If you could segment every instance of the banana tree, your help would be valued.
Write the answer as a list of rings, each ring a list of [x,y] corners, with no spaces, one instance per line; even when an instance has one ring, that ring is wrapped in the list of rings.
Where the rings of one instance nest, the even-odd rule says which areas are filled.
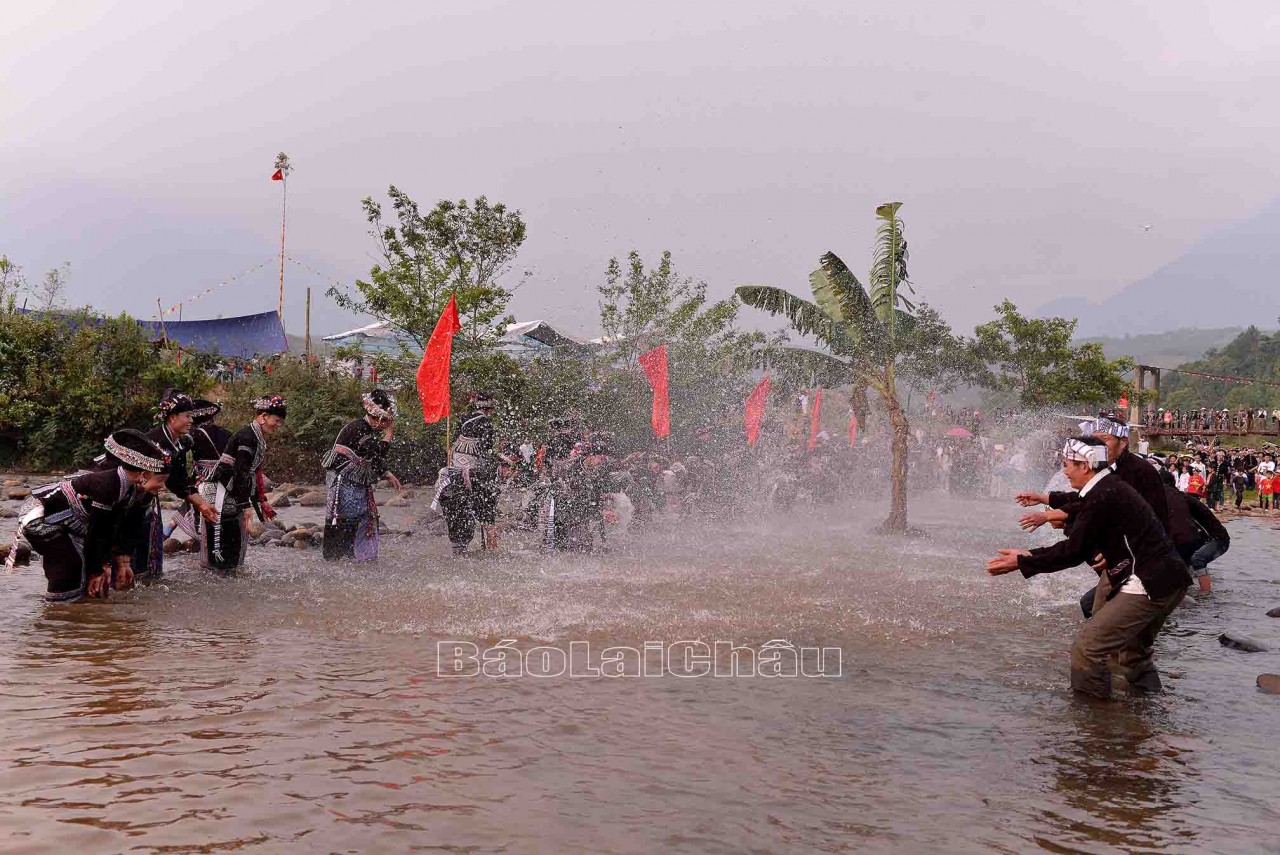
[[[811,302],[778,287],[751,285],[738,287],[735,291],[744,304],[786,318],[797,333],[815,338],[829,352],[832,360],[853,387],[855,401],[869,388],[878,394],[888,413],[892,428],[891,507],[882,530],[895,534],[907,531],[906,491],[908,419],[898,396],[899,363],[921,351],[920,320],[927,320],[929,341],[949,337],[949,331],[933,311],[920,312],[916,304],[902,294],[902,287],[915,294],[907,275],[908,248],[898,214],[901,202],[881,204],[875,211],[880,221],[867,288],[835,253],[827,252],[809,278],[813,298]]]

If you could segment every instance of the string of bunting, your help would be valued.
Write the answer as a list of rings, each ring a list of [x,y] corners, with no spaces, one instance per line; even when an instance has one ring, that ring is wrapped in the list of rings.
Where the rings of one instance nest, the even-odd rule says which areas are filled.
[[[342,283],[323,273],[306,263],[286,254],[285,259],[298,266],[303,268],[331,285],[341,288],[344,287]]]
[[[212,292],[263,268],[277,260],[273,257],[265,261],[206,288],[197,294],[175,304],[162,312],[161,317],[167,316],[177,312],[186,303],[198,301]]]
[[[1216,381],[1247,385],[1254,384],[1280,388],[1280,383],[1258,379],[1218,375],[1177,368],[1167,368],[1159,370],[1196,376]]]

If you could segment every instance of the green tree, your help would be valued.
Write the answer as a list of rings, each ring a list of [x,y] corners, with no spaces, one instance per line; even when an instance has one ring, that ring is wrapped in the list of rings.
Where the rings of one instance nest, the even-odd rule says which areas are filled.
[[[422,351],[450,295],[455,293],[463,330],[455,339],[455,350],[462,356],[473,356],[490,350],[512,319],[504,314],[512,292],[501,284],[526,237],[526,227],[520,212],[480,197],[473,202],[444,200],[424,215],[412,199],[393,185],[388,189],[395,220],[387,221],[381,204],[369,196],[361,202],[381,259],[371,270],[367,280],[357,280],[353,291],[333,286],[327,292],[341,308],[386,321]]]
[[[1090,343],[1072,346],[1077,321],[1060,318],[1035,319],[1023,316],[1012,302],[1007,299],[995,308],[998,318],[975,328],[972,352],[974,358],[982,367],[978,378],[982,385],[1007,395],[1025,407],[1035,408],[1056,405],[1101,405],[1113,402],[1127,393],[1128,385],[1123,375],[1134,367],[1131,359],[1107,360],[1100,343]]]
[[[810,276],[812,302],[772,286],[741,286],[735,292],[745,304],[788,319],[796,333],[814,338],[829,353],[807,357],[826,362],[832,372],[853,386],[852,404],[857,407],[867,388],[874,389],[887,411],[892,429],[891,500],[889,514],[881,529],[891,534],[907,531],[906,464],[909,429],[906,413],[899,398],[899,380],[906,378],[919,384],[930,380],[947,383],[967,365],[962,346],[936,311],[925,305],[916,305],[901,293],[902,285],[914,293],[907,272],[908,249],[898,212],[901,202],[880,205],[875,212],[880,220],[867,289],[836,254],[827,252]]]
[[[737,412],[752,362],[754,348],[764,342],[763,334],[740,331],[735,324],[741,304],[736,298],[709,302],[706,283],[682,276],[675,269],[670,251],[664,252],[657,266],[647,270],[638,251],[631,251],[624,265],[615,258],[608,263],[604,282],[597,287],[603,343],[596,360],[596,387],[604,399],[619,404],[609,421],[620,437],[641,446],[651,440],[650,411],[642,405],[626,406],[623,402],[647,402],[650,389],[638,363],[638,355],[659,345],[667,345],[673,435],[681,437],[729,412]]]
[[[16,298],[17,294],[26,289],[26,282],[22,267],[12,261],[5,255],[0,255],[0,308],[6,306],[10,298]]]

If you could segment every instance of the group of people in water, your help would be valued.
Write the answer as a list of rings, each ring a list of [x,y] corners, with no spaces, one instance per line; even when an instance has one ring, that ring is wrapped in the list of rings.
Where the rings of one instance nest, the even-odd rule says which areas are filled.
[[[1080,598],[1085,621],[1070,648],[1071,687],[1077,691],[1104,699],[1111,694],[1110,657],[1117,659],[1132,692],[1158,692],[1162,686],[1154,661],[1154,643],[1169,614],[1178,606],[1195,578],[1202,593],[1212,589],[1207,565],[1229,549],[1230,535],[1212,512],[1195,496],[1178,490],[1173,473],[1129,449],[1129,426],[1118,416],[1102,415],[1082,425],[1082,435],[1067,440],[1059,455],[1068,490],[1018,493],[1015,500],[1024,507],[1047,506],[1048,510],[1030,511],[1020,519],[1020,527],[1029,532],[1047,523],[1064,531],[1066,538],[1050,546],[1031,549],[1005,548],[987,563],[987,572],[994,576],[1019,571],[1027,578],[1089,563],[1098,574],[1098,583]]]

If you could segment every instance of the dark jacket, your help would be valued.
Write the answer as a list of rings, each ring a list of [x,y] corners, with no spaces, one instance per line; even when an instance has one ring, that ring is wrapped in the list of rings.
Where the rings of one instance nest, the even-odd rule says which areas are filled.
[[[1229,546],[1231,537],[1216,515],[1205,506],[1197,497],[1182,492],[1171,486],[1166,485],[1165,490],[1170,510],[1168,534],[1175,545],[1180,550],[1190,545],[1199,545],[1207,539],[1218,541],[1225,551]]]
[[[1163,483],[1158,471],[1153,465],[1131,453],[1126,449],[1111,466],[1114,474],[1119,480],[1133,487],[1150,506],[1163,527],[1168,531],[1169,521],[1169,509]],[[1049,493],[1049,506],[1060,510],[1076,493],[1071,491]]]
[[[193,442],[190,436],[174,436],[162,425],[147,432],[147,436],[170,456],[169,473],[165,486],[168,491],[178,498],[185,501],[196,491],[196,481],[194,470]]]
[[[220,425],[209,423],[194,428],[192,432],[193,442],[193,458],[199,464],[216,464],[232,435],[230,431]]]
[[[135,543],[122,525],[131,507],[132,489],[119,466],[83,472],[63,481],[36,488],[31,493],[44,507],[43,523],[58,527],[83,538],[85,568],[89,576],[99,575],[105,562],[115,555],[130,554]]]
[[[386,458],[390,448],[390,443],[381,439],[379,431],[363,418],[348,423],[337,435],[333,449],[323,459],[322,464],[325,469],[344,475],[344,480],[363,485],[372,485],[387,472]]]
[[[1032,550],[1030,555],[1020,556],[1018,566],[1025,577],[1057,571],[1089,562],[1100,552],[1110,567],[1119,567],[1126,559],[1132,563],[1133,572],[1140,580],[1151,599],[1161,599],[1190,584],[1189,572],[1151,507],[1133,487],[1111,473],[1097,481],[1081,500],[1072,517],[1067,539],[1050,546]]]
[[[228,496],[235,502],[237,510],[242,511],[253,506],[257,488],[256,478],[265,456],[266,443],[255,421],[233,434],[209,478],[211,482],[222,484],[227,490]]]

